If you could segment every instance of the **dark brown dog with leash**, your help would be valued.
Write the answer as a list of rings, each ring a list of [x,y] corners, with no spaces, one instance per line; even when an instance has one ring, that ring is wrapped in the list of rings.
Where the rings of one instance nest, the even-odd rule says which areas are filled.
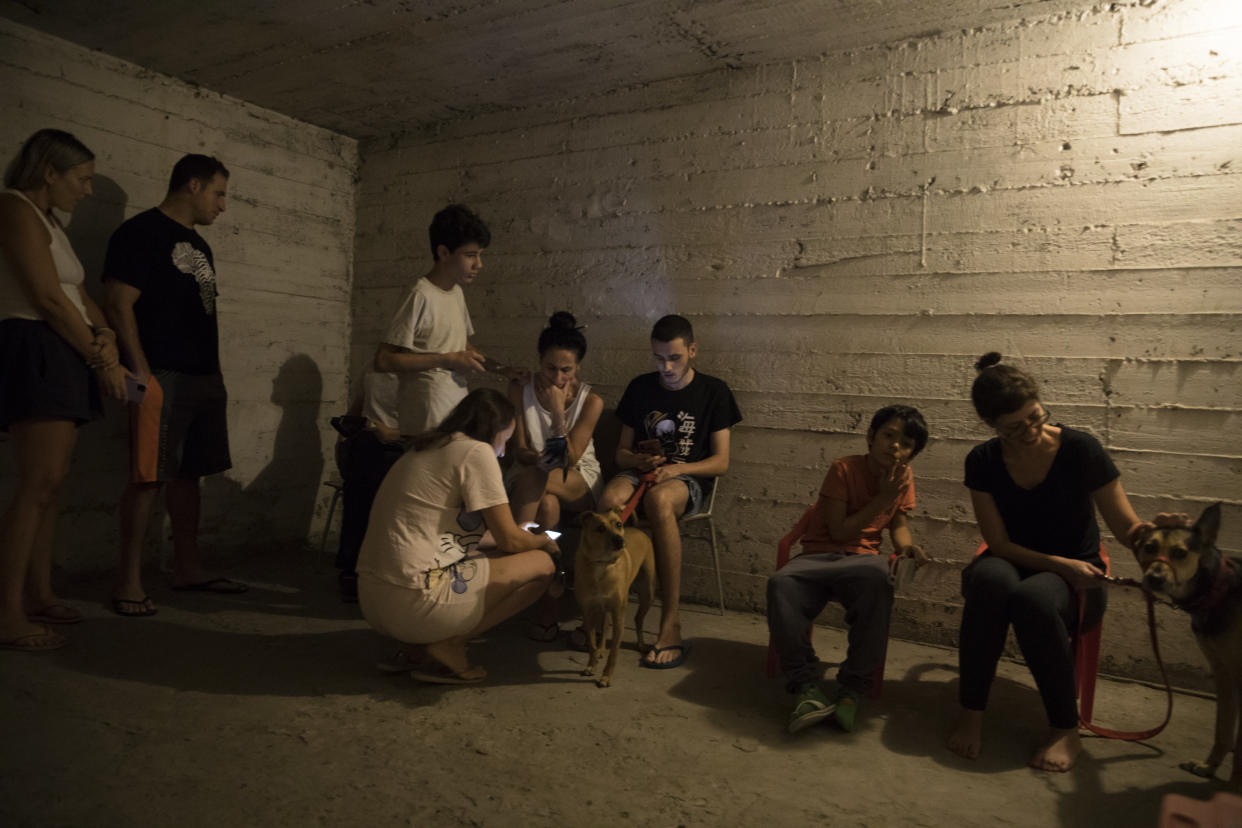
[[[1229,785],[1232,790],[1242,791],[1242,732],[1238,727],[1242,704],[1242,560],[1224,556],[1215,546],[1220,522],[1221,503],[1206,508],[1191,528],[1156,528],[1148,531],[1135,545],[1135,552],[1143,571],[1143,587],[1165,595],[1191,615],[1192,630],[1211,667],[1216,685],[1217,704],[1214,743],[1204,762],[1186,762],[1180,766],[1199,776],[1212,778],[1230,750],[1235,753]]]
[[[644,532],[623,526],[622,512],[620,508],[604,513],[589,513],[583,517],[581,536],[575,559],[575,592],[582,611],[590,656],[588,665],[582,674],[592,676],[604,651],[605,618],[612,618],[612,632],[609,657],[601,675],[596,680],[597,687],[609,687],[619,649],[630,586],[635,583],[639,602],[635,620],[639,650],[643,645],[643,620],[653,600],[655,568],[652,542]]]

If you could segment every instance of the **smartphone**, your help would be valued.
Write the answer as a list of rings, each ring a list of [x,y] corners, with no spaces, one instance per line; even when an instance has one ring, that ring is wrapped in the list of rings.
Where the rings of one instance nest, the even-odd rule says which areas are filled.
[[[560,538],[562,534],[561,532],[554,530],[548,530],[544,533],[549,539],[556,540]]]
[[[563,534],[559,531],[553,530],[546,530],[542,527],[536,524],[532,524],[526,527],[532,534],[543,534],[554,540],[558,539]]]
[[[126,401],[136,404],[141,404],[145,398],[147,389],[147,385],[139,382],[132,375],[127,375],[125,379],[126,393]]]
[[[662,444],[658,439],[646,439],[639,442],[637,447],[639,453],[657,456],[664,456],[665,454]]]

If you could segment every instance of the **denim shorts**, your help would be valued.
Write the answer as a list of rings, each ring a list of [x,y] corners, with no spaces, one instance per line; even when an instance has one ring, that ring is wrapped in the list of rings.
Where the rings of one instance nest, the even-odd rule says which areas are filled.
[[[686,509],[680,517],[685,518],[698,514],[703,510],[705,499],[705,484],[707,485],[706,494],[710,494],[710,487],[715,483],[714,479],[704,480],[688,475],[678,475],[672,479],[682,481],[687,487],[689,494]],[[618,478],[628,480],[636,487],[640,484],[642,473],[634,469],[625,469],[618,472],[614,479]]]

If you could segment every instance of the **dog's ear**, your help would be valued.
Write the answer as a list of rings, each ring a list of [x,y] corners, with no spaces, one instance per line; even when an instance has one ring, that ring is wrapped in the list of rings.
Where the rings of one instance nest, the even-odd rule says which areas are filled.
[[[1193,526],[1193,531],[1203,546],[1215,546],[1218,534],[1220,522],[1221,503],[1217,502],[1205,509]]]

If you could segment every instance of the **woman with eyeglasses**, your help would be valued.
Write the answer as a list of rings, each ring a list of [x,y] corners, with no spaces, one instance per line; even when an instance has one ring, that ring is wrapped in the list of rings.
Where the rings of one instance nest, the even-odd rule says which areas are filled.
[[[410,449],[390,468],[375,497],[357,565],[359,603],[371,627],[406,644],[425,645],[423,661],[399,654],[396,667],[383,666],[386,671],[408,670],[414,678],[433,683],[458,684],[481,681],[487,672],[469,663],[465,645],[472,638],[533,603],[545,591],[554,574],[559,549],[552,538],[520,529],[514,522],[497,460],[514,430],[516,409],[502,393],[484,388],[469,393],[435,429],[412,438]],[[486,531],[492,533],[497,554],[484,556],[477,551]]]
[[[1083,630],[1099,625],[1106,604],[1101,579],[1105,575],[1095,511],[1097,507],[1114,536],[1128,547],[1147,524],[1139,520],[1121,486],[1118,471],[1099,441],[1089,433],[1051,422],[1033,379],[1020,369],[1000,363],[1002,355],[992,351],[979,359],[971,396],[977,414],[998,435],[972,449],[965,461],[965,481],[986,547],[962,573],[962,590],[965,601],[959,640],[961,713],[948,739],[948,748],[971,760],[980,752],[983,712],[1010,624],[1039,690],[1050,724],[1050,735],[1031,758],[1032,768],[1066,772],[1081,752],[1070,633],[1078,623],[1079,597],[1084,601]]]

